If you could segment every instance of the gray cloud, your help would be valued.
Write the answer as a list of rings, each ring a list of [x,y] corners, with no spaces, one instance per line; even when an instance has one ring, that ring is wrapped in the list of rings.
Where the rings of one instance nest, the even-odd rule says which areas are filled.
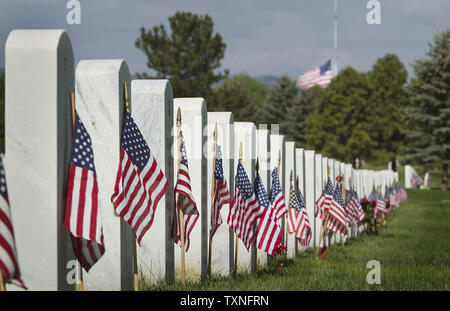
[[[67,25],[65,0],[0,0],[0,67],[4,67],[4,44],[10,31],[16,28],[66,28],[71,38],[76,60],[102,58],[126,58],[132,72],[147,71],[145,55],[134,47],[134,42],[139,34],[140,27],[144,26],[148,28],[158,24],[168,24],[167,18],[177,11],[189,11],[200,14],[209,14],[214,19],[216,31],[221,33],[227,45],[226,54],[222,64],[234,74],[245,72],[253,76],[267,74],[297,76],[303,72],[324,62],[333,55],[333,2],[329,0],[282,0],[278,1],[260,0],[218,0],[214,1],[200,0],[173,1],[133,0],[79,0],[82,6],[82,25]],[[350,65],[361,71],[370,69],[376,59],[387,53],[397,53],[411,73],[410,63],[423,56],[434,32],[449,28],[450,0],[414,0],[382,1],[382,25],[370,25],[366,23],[366,0],[339,0],[339,68]]]

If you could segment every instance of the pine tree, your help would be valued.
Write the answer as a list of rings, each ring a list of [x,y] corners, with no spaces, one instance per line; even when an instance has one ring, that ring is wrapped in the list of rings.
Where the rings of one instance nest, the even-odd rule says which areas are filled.
[[[416,78],[412,79],[408,86],[408,90],[411,100],[411,105],[408,109],[407,114],[409,129],[406,133],[408,138],[408,145],[404,150],[406,154],[404,160],[410,163],[415,163],[424,164],[429,167],[436,164],[442,164],[442,183],[441,187],[444,191],[448,189],[448,167],[450,160],[450,39],[450,29],[445,31],[437,33],[433,38],[433,42],[429,44],[429,49],[426,54],[426,58],[415,61],[413,66]]]

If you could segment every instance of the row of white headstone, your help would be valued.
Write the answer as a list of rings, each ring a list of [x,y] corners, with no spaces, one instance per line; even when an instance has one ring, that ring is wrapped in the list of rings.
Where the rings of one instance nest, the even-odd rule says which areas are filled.
[[[99,190],[106,253],[84,277],[84,288],[88,290],[133,290],[132,232],[129,226],[115,214],[110,199],[114,186],[119,159],[120,137],[123,113],[123,82],[127,83],[131,93],[131,113],[169,182],[169,190],[159,203],[153,224],[138,248],[138,264],[144,277],[150,282],[163,281],[172,282],[180,273],[180,251],[170,238],[170,217],[173,206],[173,192],[176,175],[177,152],[173,152],[175,112],[180,106],[182,114],[182,130],[185,138],[193,193],[201,216],[191,234],[191,246],[186,255],[186,270],[188,278],[195,279],[206,276],[207,270],[208,239],[211,198],[213,133],[216,123],[218,127],[218,143],[222,148],[224,174],[232,196],[234,191],[234,181],[240,142],[243,147],[243,164],[251,180],[255,179],[255,161],[259,159],[261,176],[267,191],[271,182],[271,170],[277,165],[280,152],[280,174],[281,186],[287,202],[289,196],[290,172],[299,177],[299,188],[304,195],[313,232],[311,247],[317,246],[321,221],[314,218],[315,202],[322,192],[329,168],[332,181],[339,175],[344,175],[346,188],[354,187],[360,197],[368,196],[374,186],[392,185],[399,177],[391,171],[354,170],[352,166],[296,146],[282,135],[272,134],[266,129],[257,129],[253,122],[234,122],[232,112],[208,112],[204,98],[174,98],[169,80],[131,80],[127,63],[122,59],[81,60],[74,71],[74,59],[70,38],[64,30],[15,30],[10,33],[6,45],[6,137],[5,166],[19,259],[23,279],[31,290],[73,290],[75,286],[68,280],[74,258],[69,235],[62,224],[65,205],[65,197],[71,142],[71,119],[69,95],[75,91],[76,109],[92,139]],[[226,223],[229,208],[227,204],[221,211],[223,223],[214,237],[212,255],[212,272],[227,275],[234,267],[234,235]],[[238,252],[239,269],[254,270],[252,253],[260,266],[266,262],[268,256],[259,250],[248,251],[240,242]],[[294,237],[288,236],[288,256],[294,257]],[[325,242],[331,244],[339,242],[338,238]]]

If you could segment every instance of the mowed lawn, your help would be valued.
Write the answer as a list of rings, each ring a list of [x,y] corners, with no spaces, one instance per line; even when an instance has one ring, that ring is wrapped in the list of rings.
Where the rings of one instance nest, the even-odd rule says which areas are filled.
[[[284,261],[284,268],[279,268],[277,262],[259,269],[257,275],[239,274],[236,280],[228,277],[214,276],[208,281],[187,284],[183,287],[178,279],[172,286],[162,283],[150,286],[141,281],[141,290],[222,290],[226,291],[269,290],[280,290],[284,291],[303,290],[450,290],[450,191],[445,192],[437,190],[409,190],[408,194],[409,198],[401,207],[393,212],[388,220],[387,228],[382,228],[378,236],[364,235],[352,240],[345,246],[337,245],[330,248],[325,252],[325,259],[321,260],[317,259],[313,250],[303,253],[295,260]],[[369,260],[378,260],[381,265],[381,284],[369,285],[365,279],[370,270],[366,266]]]

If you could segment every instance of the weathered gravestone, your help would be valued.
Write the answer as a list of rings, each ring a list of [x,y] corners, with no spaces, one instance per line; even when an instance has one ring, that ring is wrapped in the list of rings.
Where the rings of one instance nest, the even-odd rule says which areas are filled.
[[[114,189],[120,157],[121,132],[124,115],[124,81],[130,91],[130,75],[127,64],[124,60],[114,59],[112,60],[84,60],[79,62],[76,70],[75,99],[76,109],[87,130],[91,137],[98,184],[99,197],[105,245],[105,253],[89,272],[84,274],[84,288],[88,290],[133,290],[133,264],[132,229],[126,222],[115,213],[111,200]]]
[[[227,183],[230,194],[230,203],[233,197],[234,191],[234,150],[235,146],[234,139],[234,120],[232,112],[208,112],[208,125],[206,134],[208,138],[208,152],[207,156],[208,162],[207,176],[208,180],[208,204],[207,204],[209,215],[207,223],[208,227],[208,234],[210,233],[212,197],[211,197],[213,174],[214,137],[213,139],[214,130],[217,124],[217,146],[220,146],[220,150],[222,158],[223,175]],[[230,204],[226,204],[222,208],[220,213],[221,215],[222,223],[213,236],[211,254],[211,272],[214,274],[228,275],[233,272],[234,258],[233,256],[234,252],[234,233],[227,223],[227,219],[229,212]]]
[[[5,143],[6,147],[4,162],[18,257],[23,280],[30,290],[74,290],[74,285],[67,282],[66,277],[69,272],[67,266],[74,257],[69,235],[63,225],[71,141],[71,124],[70,93],[74,91],[74,60],[71,42],[65,30],[13,30],[8,37],[5,49],[6,69],[5,128]],[[7,290],[14,290],[19,287],[11,286]]]
[[[171,151],[175,139],[172,132],[174,119],[173,114],[173,97],[172,88],[169,80],[145,79],[141,80],[132,80],[131,85],[131,98],[133,105],[131,113],[159,166],[163,172],[169,183],[169,188],[158,204],[152,225],[142,240],[141,247],[137,247],[138,265],[143,275],[147,281],[154,283],[161,280],[165,280],[170,283],[174,281],[174,244],[171,235],[171,221],[173,216],[174,200],[173,192],[174,186],[174,163]]]
[[[207,187],[207,164],[205,152],[206,140],[205,130],[207,122],[207,116],[206,103],[203,98],[175,98],[173,107],[174,109],[174,124],[176,126],[177,111],[179,107],[181,110],[181,130],[185,142],[192,194],[193,194],[199,214],[199,217],[190,234],[190,244],[188,249],[185,254],[185,270],[187,279],[196,280],[207,277],[207,259],[208,227],[207,223],[209,213],[207,205],[207,198],[209,194]],[[175,268],[176,276],[181,276],[181,247],[175,246]],[[178,169],[178,150],[175,142],[173,151],[174,163],[174,176],[176,185]],[[174,140],[176,141],[177,130],[175,126],[173,132],[175,136]]]

